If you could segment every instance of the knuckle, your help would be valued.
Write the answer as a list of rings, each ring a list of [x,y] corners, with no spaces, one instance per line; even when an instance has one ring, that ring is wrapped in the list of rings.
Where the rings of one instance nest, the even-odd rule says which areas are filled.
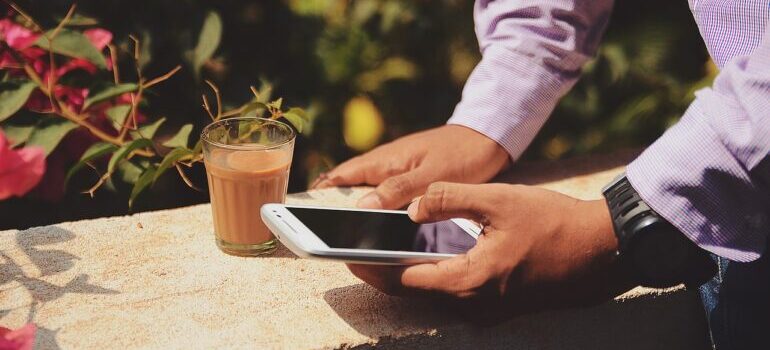
[[[475,256],[469,253],[466,257],[464,266],[463,277],[458,284],[458,297],[462,299],[473,299],[481,295],[495,296],[495,288],[489,288],[495,284],[495,281],[486,260],[484,256]]]
[[[436,213],[443,212],[447,206],[447,201],[449,197],[448,191],[446,183],[436,182],[438,183],[432,183],[428,188],[424,197],[425,197],[426,201],[425,202],[426,208],[429,213]]]
[[[383,185],[386,189],[391,192],[403,194],[408,193],[411,189],[411,182],[406,177],[402,176],[393,177],[386,179]]]

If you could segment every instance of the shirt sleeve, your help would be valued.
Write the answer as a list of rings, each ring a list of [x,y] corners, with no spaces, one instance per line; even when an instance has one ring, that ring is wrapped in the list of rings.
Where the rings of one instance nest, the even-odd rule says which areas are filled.
[[[595,52],[607,23],[612,7],[613,0],[543,0],[537,1],[515,0],[477,0],[474,9],[475,28],[483,58],[475,68],[465,85],[461,101],[456,107],[448,123],[462,125],[478,131],[499,143],[514,160],[521,155],[545,122],[558,101],[574,84],[578,78],[582,65],[588,61]]]
[[[760,258],[767,246],[767,237],[770,230],[770,116],[770,24],[765,29],[763,41],[750,55],[733,58],[717,77],[712,87],[700,91],[680,121],[672,127],[627,167],[627,177],[634,187],[651,207],[677,227],[688,237],[702,248],[731,260],[745,262]]]

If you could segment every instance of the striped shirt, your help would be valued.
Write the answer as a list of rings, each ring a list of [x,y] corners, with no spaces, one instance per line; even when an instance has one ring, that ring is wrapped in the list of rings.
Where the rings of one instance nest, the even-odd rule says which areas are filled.
[[[753,261],[763,254],[770,229],[770,65],[770,0],[690,0],[689,5],[710,55],[720,70],[713,86],[700,90],[682,118],[626,168],[628,179],[646,202],[701,247],[713,253],[735,261]],[[495,140],[516,160],[530,143],[558,102],[577,81],[582,66],[595,54],[612,9],[612,0],[477,0],[474,10],[475,27],[483,57],[467,81],[460,101],[448,123],[467,126]]]

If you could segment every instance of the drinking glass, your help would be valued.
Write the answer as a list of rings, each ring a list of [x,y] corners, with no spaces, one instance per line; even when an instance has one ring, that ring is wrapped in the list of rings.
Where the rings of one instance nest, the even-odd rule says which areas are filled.
[[[285,199],[296,134],[288,124],[266,118],[248,117],[222,119],[205,127],[201,135],[204,159],[210,194],[216,244],[225,253],[241,256],[256,256],[272,252],[277,246],[276,240],[260,218],[260,207],[266,203],[283,203]]]

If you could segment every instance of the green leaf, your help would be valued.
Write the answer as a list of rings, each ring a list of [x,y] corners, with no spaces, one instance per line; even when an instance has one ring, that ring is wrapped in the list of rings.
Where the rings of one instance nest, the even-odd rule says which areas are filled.
[[[162,117],[156,121],[151,124],[145,125],[140,127],[135,131],[128,132],[135,139],[145,138],[148,139],[152,139],[157,131],[161,125],[165,122],[166,118]]]
[[[76,58],[82,58],[91,62],[101,69],[106,69],[106,61],[102,53],[97,50],[86,36],[80,32],[67,29],[62,29],[55,38],[53,42],[53,52],[59,54]],[[49,42],[45,35],[41,35],[34,45],[38,46],[44,49],[48,50],[49,46]],[[46,33],[48,37],[53,34],[53,29]]]
[[[294,113],[287,112],[282,115],[286,119],[296,128],[298,132],[302,133],[307,123],[307,121],[300,116]]]
[[[274,107],[275,109],[279,109],[280,110],[282,106],[283,98],[279,98],[276,100],[271,102],[270,105]]]
[[[193,153],[196,154],[200,153],[202,149],[202,146],[203,144],[201,140],[198,140],[192,150]]]
[[[138,87],[135,83],[125,83],[116,85],[109,83],[105,84],[100,84],[93,88],[89,94],[89,97],[84,101],[83,110],[87,109],[93,105],[115,97],[128,92],[137,91]]]
[[[137,149],[148,147],[152,146],[152,141],[148,139],[140,138],[125,144],[118,149],[112,156],[108,164],[108,172],[114,171],[115,167],[133,151]]]
[[[169,148],[184,147],[186,148],[188,143],[188,139],[193,127],[192,124],[186,124],[181,127],[177,134],[163,143],[162,145]]]
[[[37,124],[26,142],[27,146],[33,145],[42,147],[44,150],[46,155],[50,154],[68,133],[78,127],[76,124],[62,118],[53,117],[43,119]]]
[[[180,160],[180,158],[193,154],[193,151],[186,148],[179,147],[174,149],[166,155],[158,167],[153,179],[153,183],[168,169],[174,165],[176,161]]]
[[[267,108],[267,104],[257,101],[253,101],[246,104],[246,106],[239,116],[244,117],[254,117],[263,113]]]
[[[301,133],[306,134],[310,133],[312,125],[311,121],[309,117],[305,111],[301,108],[293,107],[288,110],[287,112],[283,113],[283,117],[287,120]]]
[[[120,163],[117,167],[116,173],[119,179],[124,183],[129,184],[133,184],[137,182],[139,178],[146,168],[147,168],[151,165],[145,162],[139,162],[142,164],[137,164],[131,160],[127,160]]]
[[[92,17],[86,16],[76,13],[66,22],[66,26],[90,26],[99,24],[98,20]],[[57,17],[55,22],[60,22],[65,18],[61,17]]]
[[[211,58],[219,45],[222,33],[222,21],[218,13],[214,11],[209,11],[206,16],[200,33],[196,47],[194,48],[192,60],[194,74],[198,75],[202,66]]]
[[[85,151],[78,162],[69,170],[65,178],[65,185],[69,180],[69,179],[89,162],[114,151],[119,147],[112,144],[104,142],[100,142],[94,144]]]
[[[122,128],[131,110],[131,105],[118,105],[109,108],[104,112],[107,116],[113,123],[115,128],[118,129]]]
[[[153,182],[153,180],[155,177],[156,169],[152,167],[147,167],[149,168],[145,169],[136,181],[131,191],[128,204],[130,209],[131,208],[136,197]]]
[[[285,113],[291,113],[296,115],[302,119],[306,121],[309,121],[310,119],[306,112],[301,108],[296,107],[292,107]]]
[[[0,82],[0,121],[3,121],[15,113],[24,106],[30,95],[37,85],[33,82],[28,80],[23,81],[6,81]]]
[[[17,146],[27,141],[34,129],[34,125],[3,125],[2,129],[7,137],[10,141],[11,148]]]

